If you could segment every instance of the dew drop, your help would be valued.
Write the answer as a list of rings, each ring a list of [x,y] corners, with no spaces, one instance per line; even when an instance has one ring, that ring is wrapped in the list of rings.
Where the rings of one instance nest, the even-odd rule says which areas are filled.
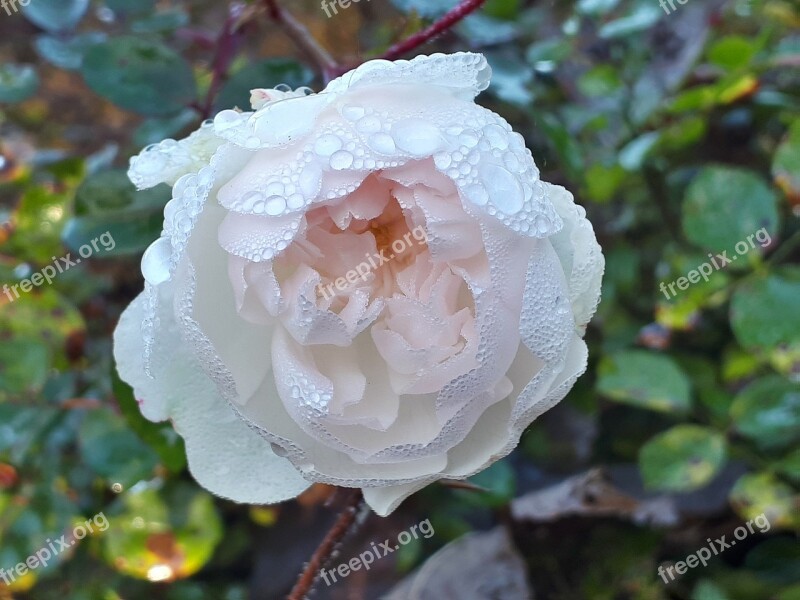
[[[439,129],[426,121],[419,119],[409,119],[395,124],[392,129],[393,133],[393,137],[398,147],[414,156],[422,157],[431,155],[439,149],[443,141]]]
[[[368,145],[375,151],[381,154],[388,155],[394,154],[396,150],[396,145],[394,139],[389,135],[385,133],[376,133],[369,137]]]
[[[353,155],[349,152],[340,150],[331,156],[330,161],[331,168],[335,170],[344,170],[351,167],[354,161]]]
[[[515,214],[523,207],[524,201],[523,190],[521,185],[517,178],[504,168],[497,165],[489,164],[484,167],[481,174],[483,182],[486,187],[493,205],[505,214]]]
[[[489,199],[488,193],[484,187],[477,184],[475,184],[468,187],[465,192],[468,199],[474,204],[481,206],[486,205]]]
[[[364,133],[375,133],[381,130],[381,120],[374,116],[366,116],[358,121],[356,128],[359,132]]]
[[[350,121],[357,121],[362,118],[365,114],[365,110],[363,107],[355,105],[345,105],[342,110],[342,114],[344,118]]]
[[[141,266],[142,272],[145,279],[150,285],[156,286],[169,280],[170,278],[170,263],[172,252],[172,246],[168,238],[163,237],[158,240],[148,247],[143,256]]]
[[[263,200],[263,196],[260,192],[256,191],[251,191],[244,195],[241,201],[241,209],[246,212],[252,212],[254,209],[256,204]]]
[[[343,144],[341,139],[333,134],[328,134],[320,137],[315,143],[314,150],[317,155],[324,157],[328,157],[332,155],[342,148]]]
[[[281,196],[272,196],[266,200],[265,210],[268,215],[275,216],[282,214],[285,210],[287,206],[286,200]]]

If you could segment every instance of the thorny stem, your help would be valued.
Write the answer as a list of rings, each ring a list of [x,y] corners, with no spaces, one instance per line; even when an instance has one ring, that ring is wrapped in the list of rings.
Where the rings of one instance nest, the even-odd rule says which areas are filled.
[[[447,31],[467,16],[480,8],[487,0],[462,0],[460,3],[427,28],[390,47],[380,58],[387,60],[395,60],[399,58]]]
[[[362,494],[360,489],[348,490],[345,506],[337,518],[333,526],[312,556],[286,600],[304,600],[310,594],[319,578],[320,573],[336,549],[350,531],[356,520],[363,498]]]
[[[286,9],[279,5],[278,0],[263,0],[263,5],[270,19],[280,26],[285,33],[315,66],[326,84],[334,78],[345,73],[358,65],[345,66],[338,63],[317,41],[305,26],[301,23]],[[232,6],[230,13],[216,42],[216,52],[212,65],[212,79],[205,102],[192,105],[205,119],[211,115],[215,99],[227,77],[229,68],[240,48],[242,40],[242,28],[247,19],[244,6],[237,3]],[[379,57],[386,60],[395,60],[444,33],[467,16],[480,8],[487,0],[461,0],[460,3],[427,28],[392,46]],[[208,45],[208,39],[203,39],[192,32],[183,33],[202,45]]]

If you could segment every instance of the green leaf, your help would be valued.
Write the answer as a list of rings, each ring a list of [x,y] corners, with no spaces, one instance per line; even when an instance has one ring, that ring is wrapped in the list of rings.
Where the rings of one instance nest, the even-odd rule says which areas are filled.
[[[38,36],[35,41],[35,47],[40,56],[57,67],[68,70],[76,70],[80,68],[85,54],[93,45],[103,42],[106,38],[106,34],[99,32],[90,32],[85,34],[77,35],[68,39],[63,39],[57,36],[45,35]]]
[[[800,570],[800,544],[795,540],[784,538],[772,538],[765,541],[749,552],[745,560],[745,566],[758,574],[758,576],[771,582],[782,584],[789,584],[797,581]]]
[[[521,7],[522,0],[487,0],[482,9],[488,16],[500,19],[512,20],[517,17]]]
[[[648,132],[638,137],[627,144],[620,150],[619,157],[619,162],[622,167],[628,171],[637,171],[642,168],[649,153],[658,142],[661,136],[661,132]]]
[[[217,545],[222,538],[222,523],[210,495],[188,484],[179,484],[161,491],[153,484],[129,490],[120,500],[120,505],[109,510],[108,519],[110,526],[101,539],[103,556],[110,566],[122,573],[138,579],[182,579],[195,574],[210,560]]]
[[[598,33],[601,38],[614,39],[628,36],[648,29],[656,23],[663,15],[662,11],[656,4],[639,4],[626,16],[611,21],[606,23],[601,26]]]
[[[133,141],[136,146],[141,147],[145,147],[162,141],[168,138],[179,139],[179,134],[191,125],[197,128],[198,114],[193,110],[187,109],[174,116],[163,118],[153,118],[145,120],[134,132]]]
[[[150,116],[165,116],[175,114],[197,99],[196,83],[190,66],[180,55],[159,42],[141,37],[123,36],[93,46],[85,56],[81,72],[87,84],[95,92],[124,109]]]
[[[793,383],[779,376],[768,376],[753,383],[743,390],[735,399],[731,407],[730,416],[739,432],[765,448],[786,446],[800,440],[800,384]]]
[[[159,236],[163,225],[163,209],[172,194],[166,185],[138,192],[122,170],[113,170],[92,175],[77,189],[75,201],[75,217],[68,222],[63,234],[64,243],[74,251],[94,239],[100,239],[107,231],[114,243],[105,243],[97,257],[109,257],[139,253],[145,249]]]
[[[772,528],[800,528],[800,515],[795,508],[800,500],[794,493],[791,487],[780,481],[773,474],[766,472],[745,474],[736,483],[730,493],[730,500],[734,508],[741,517],[746,520],[755,519],[763,514],[768,521]]]
[[[29,65],[20,65],[7,63],[0,65],[0,102],[9,103],[16,103],[21,102],[29,98],[35,94],[40,84],[39,78],[33,66]]]
[[[800,483],[800,448],[796,448],[787,456],[776,464],[777,469],[795,482]]]
[[[760,235],[765,239],[772,236],[778,231],[779,225],[776,194],[759,176],[749,170],[719,166],[705,167],[694,179],[687,190],[683,204],[683,229],[688,239],[698,246],[716,252],[728,251],[728,257],[734,262],[746,254],[759,251],[760,243],[755,240],[755,235],[763,230],[765,235]]]
[[[135,21],[131,24],[131,31],[135,33],[167,33],[188,25],[190,21],[190,17],[184,10],[178,9],[172,9],[159,12],[142,18]]]
[[[113,11],[121,15],[140,15],[147,14],[153,11],[157,0],[105,0],[105,4]]]
[[[618,71],[610,65],[599,65],[583,73],[577,83],[580,92],[591,98],[606,96],[619,89],[622,83],[620,79]]]
[[[602,360],[599,369],[598,392],[614,400],[646,409],[670,413],[687,411],[691,406],[690,383],[682,369],[669,357],[640,350],[632,350],[618,352]]]
[[[492,81],[489,90],[493,95],[506,102],[519,106],[528,106],[533,101],[533,96],[529,86],[533,79],[533,70],[519,58],[510,53],[494,52],[490,52],[485,55],[493,71]]]
[[[645,485],[652,489],[683,492],[698,489],[709,483],[725,463],[727,450],[724,436],[710,429],[694,425],[679,425],[653,438],[641,448],[639,456],[639,465]]]
[[[778,148],[773,159],[772,172],[775,182],[789,198],[800,198],[800,118],[792,124],[788,137]]]
[[[579,13],[587,15],[593,15],[606,14],[615,8],[619,2],[619,0],[579,0],[577,7]]]
[[[46,345],[33,339],[18,339],[4,340],[0,346],[0,401],[8,396],[12,396],[39,392],[46,380],[50,363],[50,355]]]
[[[797,301],[800,296],[800,269],[784,269],[778,272],[748,278],[738,286],[731,301],[730,318],[733,331],[737,339],[744,347],[769,350],[781,345],[790,345],[800,343],[800,313],[797,309]]]
[[[435,18],[443,14],[458,4],[458,0],[391,0],[396,7],[403,12],[407,13],[414,12],[423,17],[430,18]]]
[[[248,65],[237,72],[229,79],[221,91],[215,105],[220,110],[236,107],[249,110],[251,90],[257,88],[271,89],[281,84],[287,85],[293,89],[311,84],[314,77],[313,72],[303,65],[291,59],[269,59]]]
[[[625,180],[626,176],[624,169],[618,165],[608,167],[595,163],[589,167],[586,173],[586,193],[590,199],[600,203],[606,202],[612,199],[619,188]]]
[[[64,355],[65,344],[70,335],[82,333],[85,329],[85,323],[78,309],[68,300],[50,288],[39,287],[36,292],[22,295],[20,289],[20,299],[4,305],[0,309],[0,339],[9,339],[13,340],[30,339],[44,341],[54,353],[56,366],[67,366],[67,361]],[[4,298],[0,297],[0,305]]]
[[[90,0],[31,0],[26,6],[22,6],[22,13],[31,22],[49,32],[60,32],[73,29],[81,20],[89,8]]]
[[[727,36],[719,40],[711,46],[708,52],[708,57],[711,62],[727,70],[734,70],[747,67],[752,59],[756,52],[756,46],[753,41],[745,37],[732,35],[733,36]]]
[[[516,475],[508,461],[500,461],[495,463],[485,470],[470,478],[469,482],[487,490],[487,492],[464,490],[455,490],[454,495],[462,502],[470,506],[491,507],[501,507],[506,505],[514,498],[516,491]]]
[[[141,413],[131,387],[122,381],[114,369],[112,376],[112,384],[115,397],[126,420],[129,427],[158,454],[161,460],[170,471],[177,473],[183,470],[186,465],[185,445],[182,439],[170,424],[157,424],[146,419]]]
[[[106,409],[89,411],[80,427],[80,439],[81,455],[84,462],[97,473],[113,483],[121,483],[126,489],[139,481],[150,477],[157,463],[157,458],[154,452],[140,440],[126,425],[123,419]]]
[[[715,583],[708,579],[703,579],[698,582],[692,593],[691,600],[731,600],[722,589],[718,587]]]

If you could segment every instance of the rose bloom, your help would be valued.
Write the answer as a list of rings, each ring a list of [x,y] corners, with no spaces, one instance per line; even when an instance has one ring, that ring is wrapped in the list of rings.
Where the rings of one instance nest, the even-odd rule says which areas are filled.
[[[489,83],[491,71],[481,54],[420,56],[410,61],[371,61],[336,80],[316,96],[308,90],[253,90],[253,112],[225,110],[183,141],[166,140],[131,160],[130,178],[141,189],[165,182],[175,187],[166,208],[163,233],[142,258],[146,289],[124,312],[115,334],[115,356],[121,377],[132,385],[144,415],[152,421],[170,420],[186,442],[189,466],[197,481],[213,493],[242,503],[267,504],[294,498],[314,482],[362,488],[366,501],[381,516],[390,513],[409,495],[438,479],[466,479],[513,451],[527,425],[563,398],[588,363],[583,333],[598,303],[604,260],[592,228],[568,191],[541,181],[530,152],[504,119],[473,102]]]

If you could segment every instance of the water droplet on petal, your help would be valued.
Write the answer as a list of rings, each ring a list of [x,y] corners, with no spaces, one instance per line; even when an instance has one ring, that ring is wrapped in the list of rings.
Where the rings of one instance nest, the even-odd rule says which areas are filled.
[[[362,133],[375,133],[381,130],[381,123],[380,119],[374,116],[367,116],[358,121],[356,125],[357,130]]]
[[[489,164],[483,168],[481,173],[483,182],[486,187],[493,205],[504,213],[509,215],[517,213],[523,206],[524,199],[522,186],[518,179],[507,170],[497,165]]]
[[[409,119],[395,124],[392,129],[394,139],[398,147],[414,156],[422,157],[431,155],[439,149],[443,141],[442,137],[438,128],[426,121],[419,119]]]
[[[329,157],[342,148],[343,144],[340,138],[331,134],[321,136],[315,143],[314,148],[315,153],[324,157]]]
[[[251,191],[244,195],[241,201],[241,210],[248,212],[252,212],[256,204],[263,200],[263,195],[259,192],[255,191]]]
[[[299,186],[304,198],[311,199],[317,196],[321,189],[322,179],[322,169],[315,161],[308,164],[304,170],[300,173],[299,180]]]
[[[216,130],[221,132],[236,126],[241,122],[241,113],[234,110],[222,110],[214,119],[214,125]]]
[[[468,187],[465,191],[467,198],[474,204],[481,206],[486,205],[489,199],[488,193],[484,187],[477,184],[475,184]]]
[[[150,285],[156,286],[169,280],[170,278],[170,263],[172,252],[172,246],[168,238],[163,237],[158,240],[148,247],[143,256],[141,266],[142,272],[145,279]]]
[[[491,147],[500,150],[505,150],[508,146],[508,133],[500,126],[496,124],[489,124],[484,129],[484,133]]]
[[[365,109],[362,107],[354,105],[346,105],[342,110],[342,114],[344,118],[350,121],[357,121],[362,118],[365,114]]]
[[[273,196],[268,198],[266,202],[266,212],[268,215],[275,216],[279,215],[285,211],[287,205],[285,199],[281,196]]]
[[[381,154],[388,155],[392,155],[396,150],[396,145],[394,140],[390,135],[383,133],[376,133],[369,137],[368,144],[373,150]]]
[[[338,151],[331,156],[330,163],[332,169],[337,170],[344,170],[350,168],[354,161],[354,156],[350,152],[344,151]]]

